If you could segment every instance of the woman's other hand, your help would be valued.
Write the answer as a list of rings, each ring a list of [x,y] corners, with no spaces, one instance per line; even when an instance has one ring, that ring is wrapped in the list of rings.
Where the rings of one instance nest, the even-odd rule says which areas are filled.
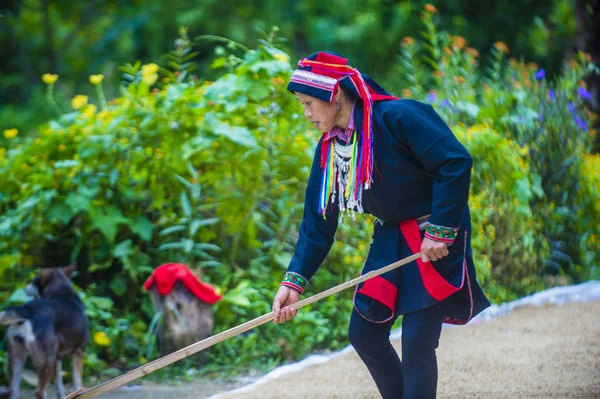
[[[421,250],[423,262],[436,261],[448,255],[449,253],[447,244],[443,242],[437,241],[432,240],[428,238],[424,238],[422,244]]]
[[[297,290],[291,288],[284,285],[281,285],[274,299],[273,304],[273,311],[275,312],[275,316],[273,320],[275,324],[279,323],[283,323],[290,320],[296,316],[298,310],[291,308],[281,309],[298,302],[300,294]]]

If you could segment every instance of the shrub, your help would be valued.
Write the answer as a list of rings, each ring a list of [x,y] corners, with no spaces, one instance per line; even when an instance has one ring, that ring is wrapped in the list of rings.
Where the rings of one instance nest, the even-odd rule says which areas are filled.
[[[531,211],[530,202],[535,195],[541,195],[541,188],[531,178],[528,159],[528,149],[524,148],[504,137],[487,125],[475,125],[468,128],[462,125],[453,126],[453,131],[470,152],[474,160],[471,188],[470,205],[473,226],[472,245],[479,279],[485,291],[494,302],[503,302],[539,288],[539,266],[545,255],[543,233],[541,224]]]

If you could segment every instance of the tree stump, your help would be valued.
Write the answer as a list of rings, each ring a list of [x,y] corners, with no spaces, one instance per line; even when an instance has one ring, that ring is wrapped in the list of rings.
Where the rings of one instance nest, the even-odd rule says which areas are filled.
[[[211,305],[222,298],[214,292],[212,286],[201,282],[185,265],[177,264],[168,264],[158,267],[144,286],[150,292],[154,311],[162,314],[158,329],[158,340],[160,352],[163,356],[183,348],[208,337],[212,335],[214,324],[214,313]],[[201,352],[192,359],[201,360],[203,352]]]

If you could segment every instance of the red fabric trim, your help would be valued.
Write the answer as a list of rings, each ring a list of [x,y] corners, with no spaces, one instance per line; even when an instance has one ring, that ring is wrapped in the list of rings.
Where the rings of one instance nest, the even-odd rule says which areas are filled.
[[[207,303],[212,304],[217,302],[223,298],[218,294],[211,285],[200,281],[189,269],[185,264],[169,263],[160,266],[155,269],[152,275],[148,278],[144,284],[144,288],[149,291],[155,283],[159,295],[166,295],[170,293],[174,287],[177,281],[181,281],[187,289],[199,299]]]
[[[323,52],[319,52],[316,57],[316,61],[321,62],[335,64],[347,65],[349,61],[345,58],[331,54]]]
[[[394,313],[398,290],[398,288],[393,284],[381,276],[376,276],[364,282],[362,288],[356,292],[365,295],[378,301],[390,309]]]
[[[454,241],[454,239],[450,239],[438,237],[430,234],[429,233],[425,233],[425,237],[434,241],[443,242],[448,244],[452,244]]]
[[[437,300],[440,301],[446,298],[460,289],[464,283],[464,273],[461,286],[455,287],[449,283],[438,273],[430,262],[423,262],[420,257],[417,262],[424,286],[428,293]],[[400,228],[413,254],[419,252],[421,249],[422,242],[417,222],[414,218],[413,220],[404,221],[400,223]]]

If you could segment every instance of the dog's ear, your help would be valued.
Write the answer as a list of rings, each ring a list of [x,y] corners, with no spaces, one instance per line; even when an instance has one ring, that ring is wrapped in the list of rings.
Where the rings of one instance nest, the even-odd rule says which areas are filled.
[[[40,293],[41,294],[50,281],[52,276],[52,270],[49,268],[43,268],[38,274],[34,280],[34,284],[36,285]]]
[[[68,276],[67,277],[71,278],[72,274],[77,270],[77,264],[75,263],[72,264],[63,268],[64,273]]]

